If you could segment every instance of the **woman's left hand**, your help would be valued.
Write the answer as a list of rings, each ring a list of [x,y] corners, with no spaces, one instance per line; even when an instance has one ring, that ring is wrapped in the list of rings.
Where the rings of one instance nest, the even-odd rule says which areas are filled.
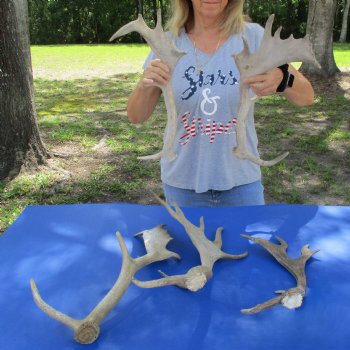
[[[261,97],[262,96],[267,96],[271,95],[275,93],[283,78],[283,73],[280,68],[275,68],[262,74],[256,75],[249,78],[243,80],[243,83],[249,86],[257,96]]]

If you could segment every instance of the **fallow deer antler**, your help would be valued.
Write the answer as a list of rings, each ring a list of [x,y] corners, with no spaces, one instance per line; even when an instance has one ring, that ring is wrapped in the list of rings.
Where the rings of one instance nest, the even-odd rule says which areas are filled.
[[[319,249],[313,250],[308,249],[309,245],[308,244],[302,247],[301,251],[301,255],[298,259],[293,259],[288,256],[286,251],[288,246],[286,242],[281,238],[276,236],[276,238],[280,243],[279,245],[263,239],[254,237],[244,234],[240,235],[262,246],[284,267],[293,275],[297,282],[297,286],[286,291],[280,290],[275,292],[280,295],[252,308],[246,309],[242,309],[241,312],[247,314],[251,314],[258,313],[274,306],[280,304],[289,309],[294,309],[300,307],[302,304],[303,299],[306,293],[306,278],[305,267],[306,263],[313,255],[319,251]]]
[[[143,231],[137,235],[142,235],[147,253],[148,254],[135,259],[131,258],[128,252],[124,241],[120,233],[117,231],[117,237],[122,253],[122,265],[120,274],[115,284],[108,293],[97,306],[93,309],[89,315],[82,320],[78,320],[64,314],[50,306],[42,299],[35,283],[33,279],[30,281],[33,297],[36,304],[42,311],[58,321],[73,329],[75,333],[75,340],[80,343],[85,344],[93,343],[99,337],[99,325],[115,306],[124,294],[130,284],[135,273],[143,267],[154,262],[164,260],[172,257],[180,259],[179,255],[166,249],[168,242],[172,239],[166,231],[162,228],[162,224],[153,229]]]
[[[127,24],[118,30],[110,39],[110,41],[129,33],[135,31],[141,34],[149,45],[156,56],[169,66],[171,75],[179,59],[187,53],[179,51],[169,37],[166,36],[162,27],[161,18],[161,10],[158,8],[157,15],[157,25],[153,30],[148,27],[140,14],[138,19]],[[175,142],[177,122],[177,114],[171,79],[165,86],[156,84],[155,85],[162,89],[168,117],[166,131],[164,146],[162,151],[156,154],[138,158],[142,160],[154,160],[158,159],[163,155],[170,160],[174,160],[176,155],[173,149]]]
[[[183,212],[175,202],[173,202],[174,210],[170,207],[170,205],[156,196],[158,200],[177,221],[183,225],[187,233],[200,255],[201,265],[191,268],[185,275],[168,276],[163,273],[164,278],[151,281],[143,282],[133,279],[134,283],[139,286],[145,288],[151,288],[163,286],[173,285],[193,291],[201,289],[212,276],[212,270],[216,261],[220,259],[240,259],[245,257],[249,254],[247,252],[238,255],[234,255],[225,253],[221,250],[222,244],[222,235],[223,228],[221,227],[217,229],[214,241],[207,239],[204,232],[204,220],[202,216],[200,219],[200,226],[198,227],[191,223],[185,216]]]
[[[247,42],[243,38],[244,48],[240,54],[233,55],[240,74],[240,105],[237,117],[237,127],[236,131],[237,143],[237,147],[233,150],[233,154],[240,159],[247,159],[262,166],[271,166],[275,164],[286,157],[289,153],[287,152],[270,161],[265,161],[252,154],[247,148],[246,121],[248,115],[256,100],[249,97],[249,88],[243,84],[243,80],[254,75],[261,74],[288,62],[303,61],[319,66],[314,55],[308,35],[301,39],[294,39],[292,35],[287,39],[283,41],[280,37],[281,27],[276,31],[274,36],[272,36],[272,26],[274,19],[274,15],[271,15],[266,23],[264,35],[259,49],[254,53],[250,52]]]

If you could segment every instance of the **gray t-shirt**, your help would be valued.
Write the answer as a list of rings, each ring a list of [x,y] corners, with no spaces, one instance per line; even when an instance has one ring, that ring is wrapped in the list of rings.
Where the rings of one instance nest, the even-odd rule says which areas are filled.
[[[196,50],[192,42],[183,29],[178,38],[172,38],[179,49],[188,53],[178,61],[173,73],[172,81],[178,117],[178,121],[175,148],[177,158],[172,161],[161,158],[161,178],[164,183],[175,187],[194,190],[199,193],[211,190],[228,190],[236,186],[251,183],[260,179],[261,175],[259,166],[247,160],[239,160],[232,154],[232,150],[236,145],[236,120],[239,104],[239,85],[240,75],[232,55],[241,52],[243,48],[242,35],[233,35],[212,55]],[[260,44],[264,31],[263,27],[253,23],[245,23],[244,35],[252,52],[256,51]],[[258,142],[254,124],[254,112],[252,108],[247,119],[247,136],[248,146],[253,154],[258,155],[257,146]],[[151,52],[144,64],[144,69],[151,60],[157,58]],[[201,66],[200,73],[196,71]]]

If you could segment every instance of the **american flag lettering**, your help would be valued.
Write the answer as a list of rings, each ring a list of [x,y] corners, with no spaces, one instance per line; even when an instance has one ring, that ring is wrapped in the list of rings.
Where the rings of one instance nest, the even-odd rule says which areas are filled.
[[[204,126],[203,121],[201,117],[194,117],[190,122],[189,120],[191,113],[187,111],[181,118],[183,129],[184,127],[185,132],[180,138],[179,142],[181,145],[185,145],[193,138],[199,135],[204,136],[208,136],[211,144],[215,142],[216,135],[220,134],[229,135],[235,133],[236,125],[236,118],[231,119],[225,124],[208,118]]]

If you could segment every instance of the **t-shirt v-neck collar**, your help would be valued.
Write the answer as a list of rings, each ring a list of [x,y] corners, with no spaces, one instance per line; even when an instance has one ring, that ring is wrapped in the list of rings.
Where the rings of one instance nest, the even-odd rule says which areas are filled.
[[[204,56],[212,58],[210,57],[212,57],[219,52],[232,40],[232,36],[229,36],[218,48],[218,49],[211,53],[208,53],[199,49],[200,48],[195,49],[194,43],[191,39],[188,34],[185,30],[182,30],[181,34],[187,42],[188,46],[191,47],[193,52],[197,51],[198,54]]]

